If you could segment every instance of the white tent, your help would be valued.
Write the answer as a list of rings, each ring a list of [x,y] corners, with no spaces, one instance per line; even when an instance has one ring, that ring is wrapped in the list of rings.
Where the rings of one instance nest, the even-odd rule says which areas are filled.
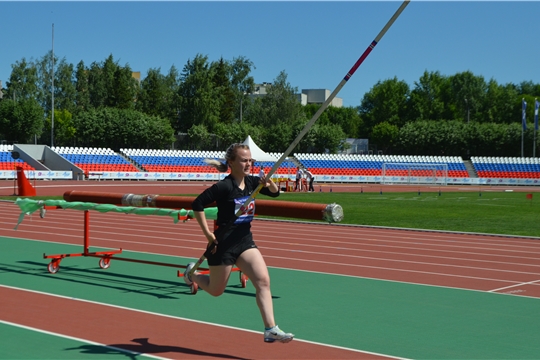
[[[243,143],[243,144],[248,145],[251,151],[251,155],[253,159],[257,162],[276,162],[279,160],[278,159],[260,149],[258,145],[254,142],[250,135],[248,135],[248,136]]]

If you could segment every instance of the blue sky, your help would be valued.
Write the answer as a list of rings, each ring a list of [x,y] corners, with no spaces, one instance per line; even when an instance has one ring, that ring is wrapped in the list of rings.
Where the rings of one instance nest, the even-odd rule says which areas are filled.
[[[140,2],[136,1],[96,2],[60,1],[14,2],[0,1],[0,21],[3,34],[0,44],[0,79],[5,85],[11,73],[11,65],[23,58],[39,59],[52,48],[52,26],[54,22],[54,53],[75,66],[81,59],[88,67],[93,61],[102,62],[111,54],[120,65],[129,64],[133,71],[140,71],[143,78],[149,68],[159,68],[166,74],[173,64],[181,71],[186,62],[199,54],[207,55],[211,61],[246,56],[256,67],[252,73],[256,82],[272,82],[283,69],[287,73],[289,84],[300,89],[334,89],[402,3],[391,1],[294,1],[241,1],[229,2],[191,1]],[[412,1],[338,95],[346,106],[358,106],[363,96],[379,81],[395,77],[406,82],[412,87],[425,70],[450,75],[467,70],[502,84],[526,81],[540,82],[540,2],[530,1]]]

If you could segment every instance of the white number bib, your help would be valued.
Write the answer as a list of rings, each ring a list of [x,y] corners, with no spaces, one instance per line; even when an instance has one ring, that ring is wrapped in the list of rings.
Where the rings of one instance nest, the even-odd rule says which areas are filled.
[[[247,223],[252,221],[255,214],[255,199],[251,199],[253,200],[248,204],[246,208],[243,209],[241,214],[235,222],[235,224]],[[235,201],[235,213],[237,213],[242,207],[244,203],[248,198],[248,196],[247,196],[233,200]]]

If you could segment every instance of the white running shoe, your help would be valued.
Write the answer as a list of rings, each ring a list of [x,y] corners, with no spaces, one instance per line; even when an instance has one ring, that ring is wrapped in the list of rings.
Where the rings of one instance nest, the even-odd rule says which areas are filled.
[[[287,333],[283,332],[277,325],[269,330],[265,330],[264,335],[264,341],[270,343],[277,341],[284,343],[287,343],[294,339],[294,334],[290,333]]]
[[[187,285],[190,286],[194,283],[193,282],[190,276],[190,273],[191,269],[196,265],[194,264],[196,263],[192,262],[188,264],[185,271],[184,272],[184,280]]]

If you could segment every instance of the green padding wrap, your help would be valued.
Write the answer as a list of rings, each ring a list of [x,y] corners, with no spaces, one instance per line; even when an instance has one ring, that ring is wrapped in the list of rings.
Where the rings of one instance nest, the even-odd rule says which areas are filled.
[[[44,206],[53,206],[60,207],[64,209],[85,210],[94,210],[103,213],[112,212],[141,215],[148,215],[169,216],[173,218],[174,223],[178,222],[180,217],[186,216],[193,217],[193,210],[187,210],[183,209],[179,210],[171,209],[133,207],[119,206],[108,204],[101,204],[82,202],[68,202],[64,200],[41,200],[37,201],[28,198],[22,199],[18,197],[15,203],[22,211],[15,229],[17,229],[18,225],[23,221],[25,215],[29,215],[40,209],[44,209]],[[217,219],[217,207],[205,208],[204,211],[207,219],[213,220]]]

